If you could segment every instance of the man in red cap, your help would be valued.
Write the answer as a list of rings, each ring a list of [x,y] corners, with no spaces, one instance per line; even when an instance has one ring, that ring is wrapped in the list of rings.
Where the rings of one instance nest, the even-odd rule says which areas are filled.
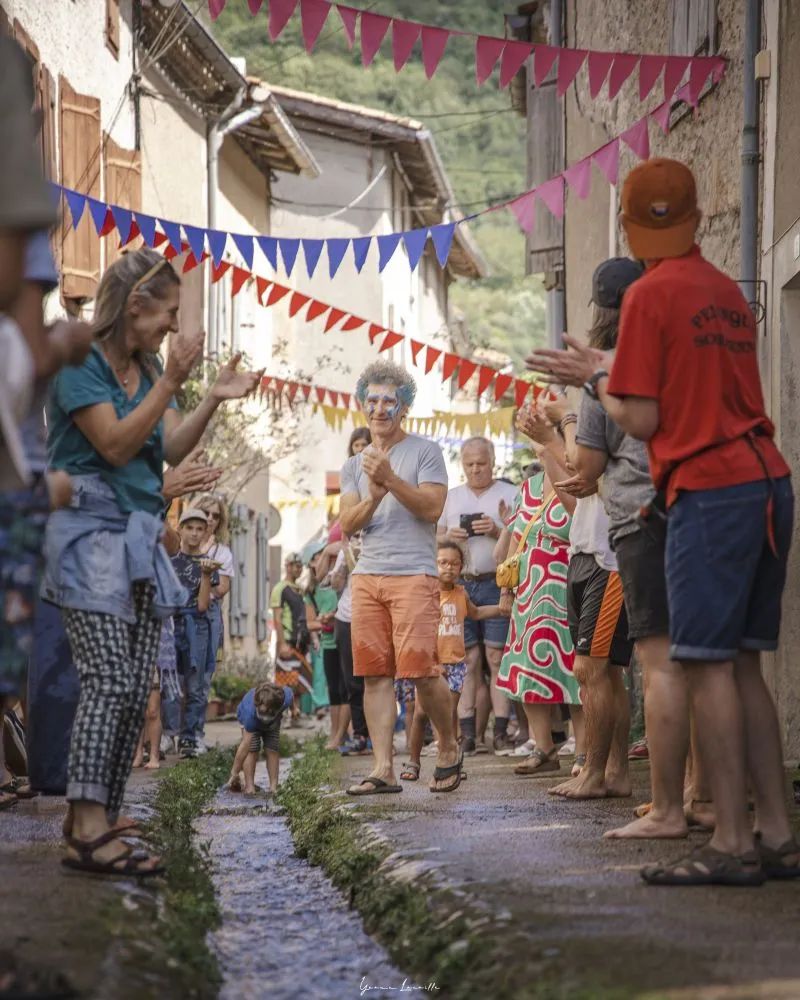
[[[641,873],[649,884],[716,884],[759,885],[767,878],[800,877],[800,847],[792,837],[786,809],[782,754],[776,710],[760,671],[759,653],[777,648],[781,599],[792,532],[793,497],[788,467],[773,441],[774,429],[765,412],[756,356],[756,331],[753,315],[735,283],[704,259],[694,241],[700,218],[693,175],[685,165],[669,159],[651,159],[632,170],[623,185],[621,220],[633,255],[646,263],[647,273],[626,292],[615,361],[568,338],[572,362],[546,361],[553,376],[562,377],[567,366],[590,366],[587,390],[597,395],[614,421],[629,434],[647,442],[651,471],[660,499],[651,510],[650,518],[667,517],[666,564],[672,658],[681,662],[686,673],[702,759],[707,768],[716,812],[716,829],[708,844],[673,864],[647,867]],[[746,787],[749,776],[755,797],[758,843],[748,818]]]

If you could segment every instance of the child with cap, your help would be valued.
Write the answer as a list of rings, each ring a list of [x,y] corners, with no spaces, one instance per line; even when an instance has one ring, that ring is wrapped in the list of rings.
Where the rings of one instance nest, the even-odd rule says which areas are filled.
[[[202,556],[202,549],[208,526],[207,515],[201,509],[189,508],[182,513],[179,521],[180,551],[171,558],[176,575],[189,594],[188,603],[174,616],[177,668],[183,679],[185,699],[184,716],[178,747],[181,757],[193,757],[206,750],[202,743],[206,708],[214,666],[213,649],[210,639],[210,619],[208,613],[212,586],[218,582],[217,572],[219,564]]]
[[[264,681],[246,693],[237,710],[237,717],[242,729],[242,738],[234,760],[229,782],[229,790],[236,792],[244,791],[245,796],[256,795],[255,774],[257,756],[263,745],[270,786],[270,792],[274,794],[278,790],[279,768],[279,738],[281,721],[284,711],[292,707],[293,697],[291,688]],[[242,786],[242,773],[244,777],[244,786]]]

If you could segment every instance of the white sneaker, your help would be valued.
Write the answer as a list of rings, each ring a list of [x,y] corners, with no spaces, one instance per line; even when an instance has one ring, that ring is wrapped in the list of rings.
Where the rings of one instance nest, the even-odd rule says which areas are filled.
[[[196,744],[196,751],[197,755],[203,755],[208,752],[208,748],[203,740],[198,740]]]
[[[515,748],[511,756],[524,758],[531,756],[535,748],[535,742],[532,738]]]
[[[167,754],[173,754],[177,752],[174,737],[164,734],[163,733],[160,743],[160,752]]]
[[[558,752],[558,757],[572,756],[575,752],[575,738],[571,736],[561,747]]]

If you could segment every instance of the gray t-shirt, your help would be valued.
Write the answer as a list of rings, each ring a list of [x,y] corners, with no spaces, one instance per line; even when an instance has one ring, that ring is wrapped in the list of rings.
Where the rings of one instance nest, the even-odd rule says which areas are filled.
[[[651,501],[655,491],[650,474],[647,453],[644,443],[624,433],[608,415],[600,403],[584,393],[579,412],[576,439],[578,444],[597,450],[606,452],[609,456],[602,483],[601,495],[610,521],[609,535],[612,546],[618,538],[637,530],[636,518],[641,508]]]
[[[377,575],[437,575],[436,552],[436,524],[426,522],[416,517],[391,494],[387,494],[377,508],[370,522],[363,529],[361,554],[353,573]],[[395,474],[413,487],[430,482],[447,486],[448,477],[441,449],[435,443],[415,435],[408,435],[389,450],[389,461]],[[362,470],[362,458],[360,454],[347,459],[341,473],[341,495],[358,494],[362,500],[367,498],[369,491],[368,477]]]

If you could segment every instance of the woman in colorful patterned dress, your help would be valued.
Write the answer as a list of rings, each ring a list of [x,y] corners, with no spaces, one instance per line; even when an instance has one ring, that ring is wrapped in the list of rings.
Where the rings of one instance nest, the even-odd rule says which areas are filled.
[[[540,472],[523,483],[511,518],[496,547],[496,556],[503,558],[515,552],[527,524],[534,519],[519,561],[519,584],[513,596],[510,627],[496,686],[512,699],[522,703],[536,747],[529,759],[515,768],[515,774],[532,775],[556,772],[560,767],[557,751],[551,736],[551,706],[569,704],[576,738],[576,755],[582,753],[583,733],[578,682],[573,673],[574,649],[567,622],[566,582],[571,514],[554,491],[546,475]]]

